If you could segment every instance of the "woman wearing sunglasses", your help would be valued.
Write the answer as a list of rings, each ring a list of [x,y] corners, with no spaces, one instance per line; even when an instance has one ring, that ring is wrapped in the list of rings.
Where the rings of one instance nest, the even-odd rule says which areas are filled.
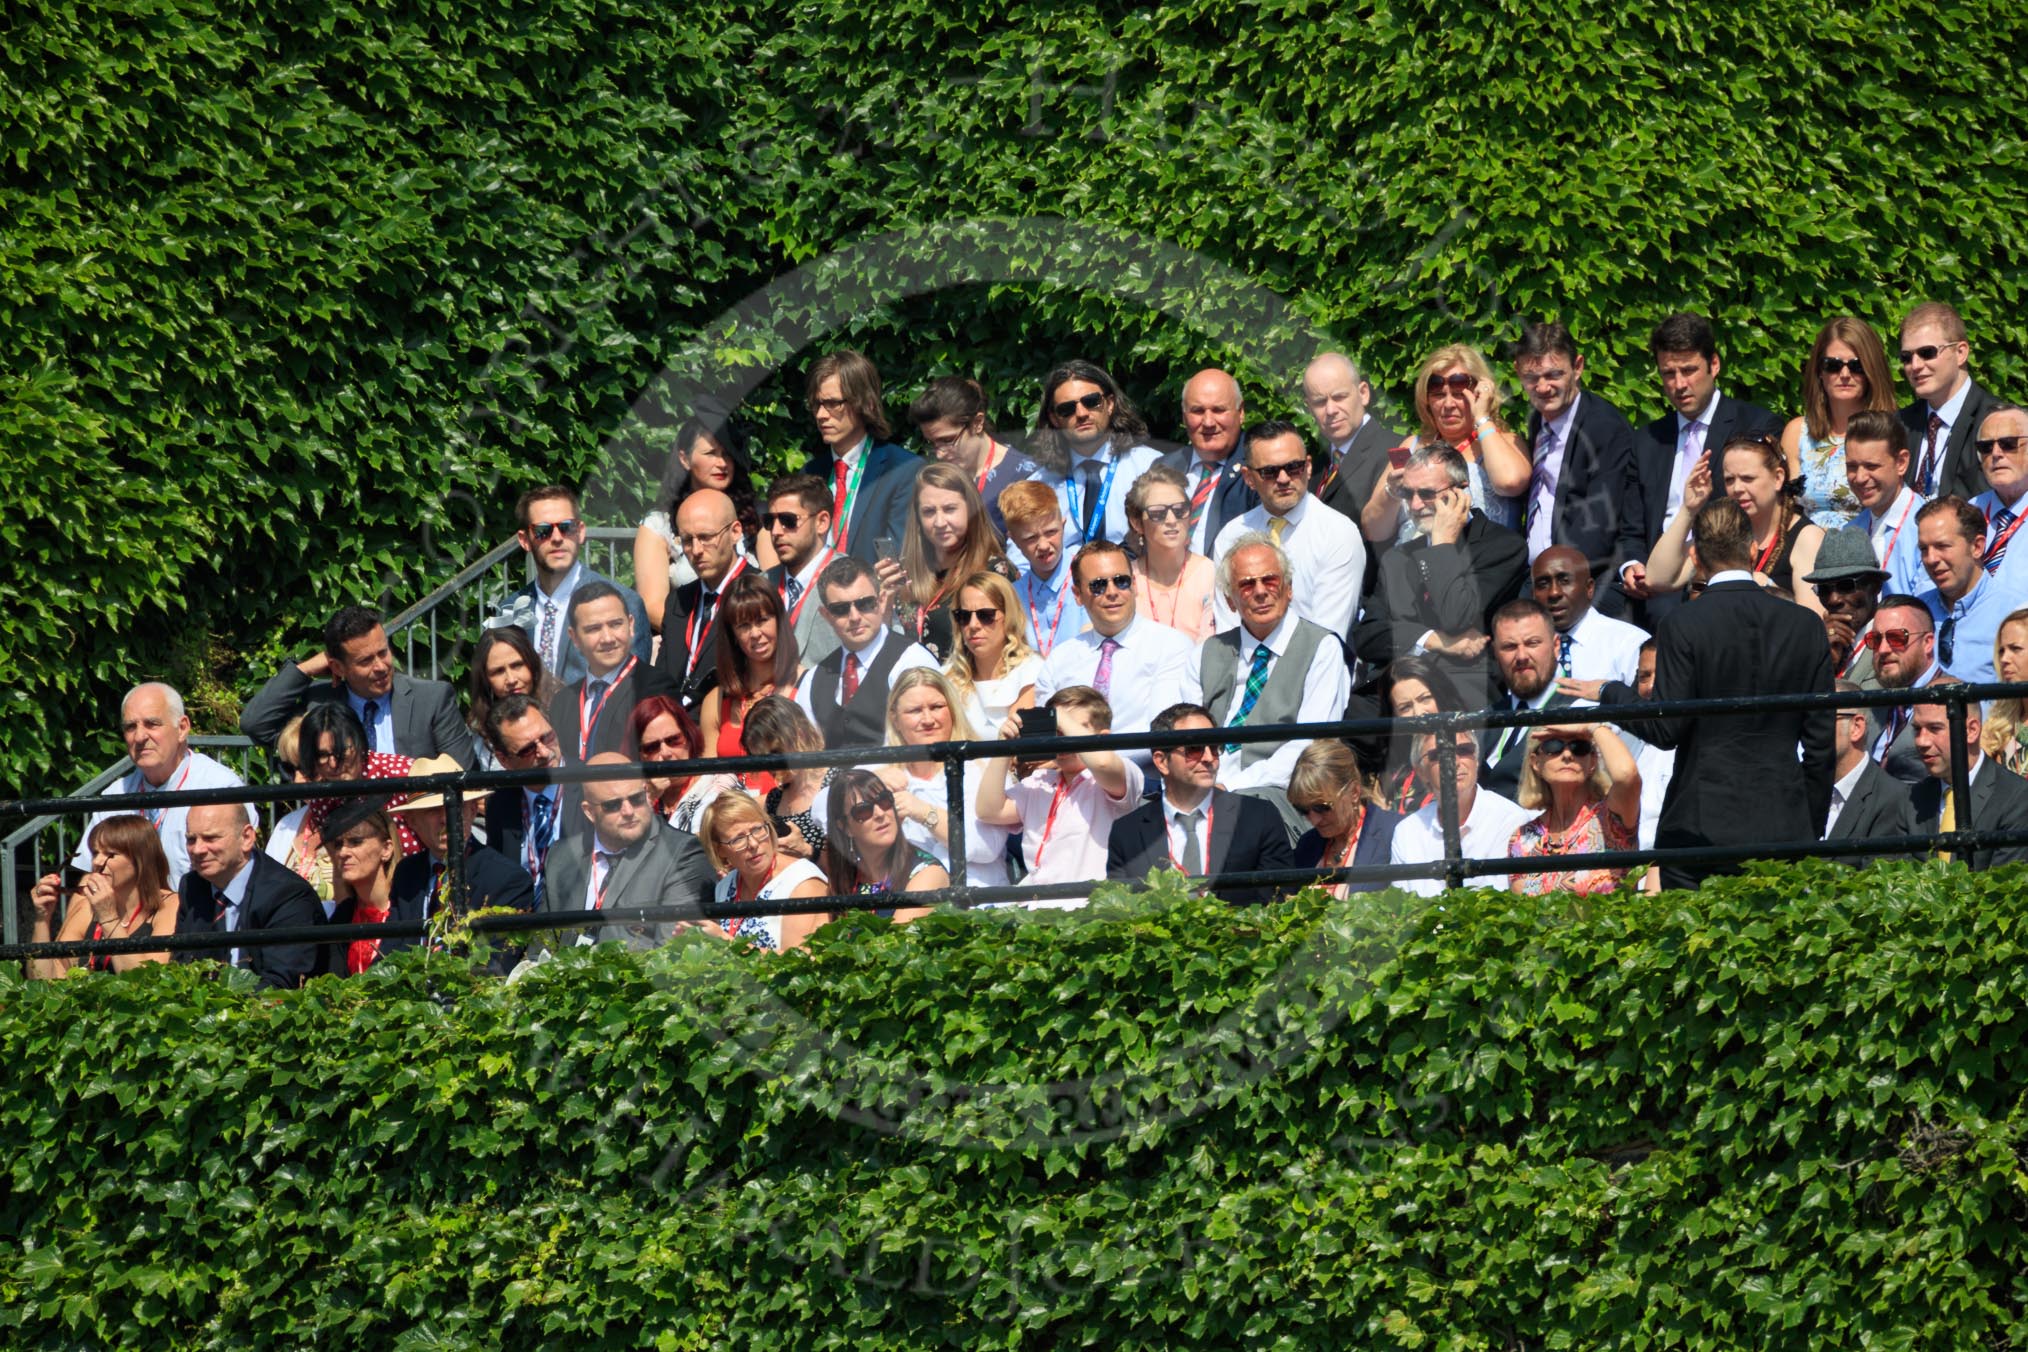
[[[1034,707],[1034,687],[1043,662],[1025,641],[1026,620],[1012,583],[997,573],[982,570],[969,576],[959,590],[952,615],[960,643],[945,669],[950,684],[960,697],[966,718],[976,730],[996,730],[1014,710]]]
[[[749,754],[744,739],[745,722],[754,703],[770,695],[793,694],[802,671],[785,607],[774,583],[760,570],[742,570],[725,588],[720,600],[720,637],[716,656],[718,684],[704,696],[698,711],[704,746],[717,757],[740,757]],[[771,774],[757,771],[740,776],[744,786],[753,793],[764,794],[775,785]]]
[[[1514,858],[1572,855],[1635,849],[1640,814],[1641,778],[1633,756],[1619,736],[1605,724],[1544,726],[1531,732],[1530,751],[1523,765],[1517,793],[1518,804],[1541,813],[1515,830],[1507,852]],[[1625,869],[1581,869],[1512,875],[1511,891],[1531,896],[1566,891],[1582,895],[1610,892],[1625,878]]]
[[[1475,347],[1457,343],[1437,349],[1421,364],[1412,389],[1420,424],[1420,432],[1407,443],[1409,452],[1431,443],[1452,446],[1468,463],[1471,504],[1496,524],[1515,530],[1522,525],[1522,507],[1533,470],[1530,457],[1506,426],[1500,412],[1501,394],[1489,364]],[[1385,515],[1381,493],[1397,500],[1401,471],[1391,467],[1376,485],[1374,507]],[[1396,501],[1392,511],[1396,533],[1405,533],[1407,517]],[[1406,461],[1396,450],[1394,458]]]
[[[926,465],[915,479],[907,528],[899,560],[881,558],[875,565],[883,587],[895,597],[894,613],[904,635],[930,651],[939,662],[948,661],[956,648],[956,635],[950,611],[962,580],[986,569],[1013,580],[1015,572],[1007,562],[974,483],[964,471],[948,463]]]
[[[1778,444],[1771,438],[1736,437],[1727,441],[1716,459],[1725,491],[1747,514],[1753,533],[1753,572],[1821,617],[1825,612],[1813,587],[1797,587],[1794,582],[1812,572],[1826,532],[1805,515]],[[1656,592],[1668,592],[1692,583],[1697,563],[1689,542],[1690,523],[1712,495],[1713,462],[1709,457],[1700,459],[1685,478],[1682,504],[1651,552],[1646,568],[1649,587]]]
[[[628,717],[626,739],[621,749],[629,759],[647,763],[691,760],[699,755],[701,731],[677,700],[669,695],[655,694],[639,702]],[[738,777],[724,772],[703,775],[683,774],[645,779],[656,811],[675,828],[702,836],[698,823],[710,804],[723,794],[741,787]]]
[[[826,896],[830,889],[823,872],[814,862],[782,853],[765,809],[749,794],[736,789],[718,796],[704,812],[697,831],[711,866],[720,876],[714,891],[714,904],[723,906]],[[827,917],[822,911],[799,915],[729,917],[705,922],[712,932],[771,951],[781,951],[802,946]]]
[[[1105,371],[1088,361],[1070,360],[1053,369],[1046,378],[1029,451],[1042,470],[1036,477],[1056,493],[1064,522],[1063,554],[1071,557],[1086,540],[1124,541],[1129,532],[1124,498],[1133,482],[1160,459],[1160,453],[1147,443],[1148,429],[1140,414]]]
[[[996,502],[1002,489],[1035,476],[1040,467],[1026,455],[996,438],[988,421],[986,398],[978,382],[964,377],[948,376],[932,380],[910,409],[910,418],[934,460],[954,466],[972,479],[999,540],[1006,540],[1007,527]]]
[[[925,746],[944,741],[977,739],[980,735],[964,714],[963,703],[946,675],[932,668],[912,668],[896,676],[889,694],[887,718],[887,745],[898,747]],[[891,790],[907,836],[948,869],[950,826],[947,815],[945,765],[940,759],[881,765],[876,774]],[[1001,886],[1008,882],[1005,858],[1009,835],[1006,829],[979,822],[972,810],[984,761],[968,761],[964,774],[965,838],[969,882],[979,886]]]
[[[1216,583],[1213,561],[1190,550],[1191,525],[1188,480],[1180,470],[1158,464],[1141,474],[1126,497],[1128,526],[1143,541],[1140,556],[1132,561],[1132,572],[1137,612],[1180,632],[1195,642],[1209,638],[1214,630],[1213,595]]]
[[[1829,531],[1849,525],[1861,507],[1847,483],[1844,450],[1848,420],[1856,413],[1870,409],[1896,416],[1895,387],[1882,341],[1868,323],[1849,315],[1831,319],[1819,332],[1803,368],[1801,397],[1804,413],[1788,422],[1780,440],[1790,479],[1801,479],[1805,511],[1813,522]]]
[[[879,776],[868,770],[855,768],[840,773],[832,782],[827,803],[829,817],[837,826],[829,835],[824,859],[829,890],[833,895],[889,895],[936,890],[949,884],[948,872],[934,856],[911,841],[903,831],[897,798]],[[928,907],[879,909],[877,913],[903,923],[928,914]]]
[[[697,577],[679,544],[674,524],[683,501],[701,488],[717,489],[730,497],[757,566],[769,570],[778,564],[769,534],[761,528],[759,501],[753,483],[753,466],[747,431],[737,419],[713,410],[702,410],[684,422],[665,465],[655,507],[638,528],[633,547],[636,585],[652,626],[659,634],[670,594]]]
[[[1389,861],[1395,828],[1403,817],[1382,807],[1366,781],[1350,748],[1336,739],[1321,739],[1311,742],[1297,759],[1286,790],[1289,803],[1310,826],[1295,844],[1293,865],[1297,868],[1333,869],[1351,866],[1384,865]],[[1325,885],[1340,899],[1355,891],[1377,891],[1392,885],[1385,882],[1342,882]]]

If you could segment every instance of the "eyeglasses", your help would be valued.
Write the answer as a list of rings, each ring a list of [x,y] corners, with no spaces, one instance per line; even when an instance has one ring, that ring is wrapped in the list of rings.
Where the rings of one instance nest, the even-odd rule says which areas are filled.
[[[1158,525],[1186,520],[1190,508],[1186,502],[1156,506],[1145,507],[1143,514],[1148,522]]]
[[[1867,648],[1875,650],[1884,648],[1889,651],[1898,653],[1907,649],[1917,635],[1913,630],[1905,629],[1875,630],[1866,633],[1863,642]]]
[[[1051,406],[1051,413],[1060,420],[1072,418],[1080,407],[1087,410],[1096,410],[1105,402],[1107,397],[1104,393],[1094,391],[1074,400],[1063,400]]]
[[[1132,577],[1126,573],[1109,577],[1096,577],[1086,580],[1084,585],[1089,594],[1095,597],[1101,597],[1107,594],[1109,589],[1116,589],[1122,593],[1129,593],[1132,588]]]
[[[553,534],[560,532],[567,538],[577,537],[584,523],[575,517],[553,522],[533,523],[527,528],[533,539],[539,543],[548,541]]]
[[[796,531],[807,514],[790,511],[781,512],[764,512],[760,518],[763,529],[771,529],[778,524],[786,531]]]
[[[1271,573],[1234,580],[1235,591],[1248,592],[1258,589],[1273,591],[1280,588],[1284,580],[1280,573]]]
[[[334,749],[330,750],[319,748],[312,757],[312,764],[318,767],[327,765],[336,766],[343,762],[345,752]]]
[[[1305,457],[1272,465],[1252,466],[1247,467],[1254,475],[1266,482],[1276,482],[1286,477],[1292,480],[1298,480],[1307,476],[1311,468],[1309,458]]]
[[[686,550],[703,547],[731,530],[737,523],[736,519],[715,530],[698,534],[682,534],[677,537],[679,545]]]
[[[943,455],[953,452],[969,433],[969,429],[961,429],[960,431],[944,437],[936,438],[924,437],[925,444],[934,454]]]
[[[1397,499],[1405,503],[1423,502],[1433,504],[1448,490],[1443,488],[1419,488],[1403,485],[1398,487],[1393,491]]]
[[[1824,355],[1819,362],[1820,373],[1827,375],[1836,375],[1842,372],[1856,376],[1862,376],[1864,372],[1862,363],[1858,358],[1841,359]]]
[[[954,607],[951,613],[954,621],[959,626],[967,626],[976,621],[983,625],[991,625],[999,619],[1001,612],[998,607],[983,607],[974,609],[958,608]]]
[[[880,609],[881,599],[878,594],[841,600],[824,602],[824,608],[831,616],[842,619],[848,616],[855,610],[864,615],[873,615]]]
[[[839,398],[813,398],[808,401],[808,406],[812,412],[819,412],[834,415],[844,412],[849,408],[849,401],[841,397]]]
[[[2028,436],[2020,435],[1976,439],[1974,443],[1981,459],[1986,458],[1996,453],[2015,455],[2021,453],[2024,443],[2028,443]]]
[[[1594,755],[1595,745],[1591,739],[1581,738],[1548,738],[1538,741],[1534,749],[1536,754],[1547,759],[1553,759],[1567,751],[1574,757],[1582,759]]]
[[[604,815],[616,812],[623,807],[645,808],[649,801],[649,793],[643,789],[628,795],[622,795],[602,800],[591,800],[596,810]]]
[[[1900,361],[1904,366],[1913,364],[1918,359],[1925,362],[1934,361],[1940,353],[1948,348],[1959,346],[1957,341],[1940,345],[1930,344],[1911,349],[1901,349],[1899,353]]]
[[[730,838],[720,837],[717,842],[720,850],[727,852],[739,852],[757,848],[764,843],[773,843],[773,833],[767,826],[756,825]]]
[[[874,796],[848,806],[847,815],[853,824],[865,825],[879,812],[892,812],[895,801],[891,792],[884,791]]]
[[[1477,385],[1477,377],[1465,372],[1454,372],[1447,374],[1433,374],[1428,377],[1425,386],[1426,393],[1433,396],[1441,393],[1447,388],[1454,392],[1462,394],[1471,392]]]
[[[690,752],[686,737],[680,732],[664,738],[642,741],[639,747],[640,757],[645,761],[688,759]],[[670,751],[677,754],[663,754]]]
[[[506,754],[516,759],[526,759],[534,757],[538,752],[545,749],[553,751],[559,747],[559,741],[555,732],[552,730],[518,748],[506,748]]]

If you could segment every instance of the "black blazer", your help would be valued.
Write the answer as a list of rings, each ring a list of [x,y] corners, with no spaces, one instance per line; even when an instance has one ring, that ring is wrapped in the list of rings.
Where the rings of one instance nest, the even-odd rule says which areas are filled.
[[[1826,840],[1854,840],[1916,834],[1916,819],[1909,788],[1886,774],[1879,766],[1868,759],[1849,799],[1826,835]],[[1873,861],[1871,856],[1844,856],[1841,861],[1860,868]],[[1977,785],[1975,779],[1973,796],[1977,800]]]
[[[1590,390],[1581,390],[1562,458],[1550,532],[1552,544],[1575,548],[1587,556],[1593,577],[1611,576],[1623,560],[1646,557],[1647,548],[1643,536],[1642,496],[1637,474],[1636,438],[1632,426],[1618,409]],[[1606,614],[1617,616],[1624,609],[1624,596],[1614,587],[1599,590],[1594,603]],[[1540,414],[1531,412],[1527,428],[1531,447],[1541,442],[1543,424]]]
[[[1986,758],[1976,767],[1971,780],[1972,813],[1968,823],[1962,813],[1955,814],[1957,828],[2002,831],[2028,831],[2028,781]],[[1913,788],[1910,807],[1918,822],[1920,831],[1939,831],[1944,782],[1930,777]],[[2016,845],[1974,850],[1971,865],[1978,870],[2028,860],[2028,846]]]
[[[925,462],[899,445],[878,442],[870,447],[846,528],[846,552],[872,565],[879,558],[878,543],[885,536],[897,552],[905,537],[914,480]],[[805,465],[805,471],[822,479],[836,496],[836,459],[828,446],[821,446]]]
[[[1225,524],[1259,504],[1258,496],[1246,482],[1241,471],[1246,455],[1246,443],[1243,436],[1226,459],[1205,506],[1207,543],[1214,541]],[[1196,451],[1187,445],[1162,455],[1157,463],[1174,469],[1183,474],[1187,482],[1194,487]]]
[[[255,852],[242,907],[240,930],[253,931],[325,924],[323,907],[312,886],[295,872],[264,853]],[[240,966],[253,971],[265,988],[295,988],[317,971],[319,959],[314,943],[247,947],[240,950]],[[186,872],[179,886],[180,903],[175,933],[182,934],[216,932],[217,897],[212,885],[193,870]],[[179,960],[229,960],[229,951],[179,954]]]
[[[1287,830],[1274,807],[1263,800],[1214,788],[1209,801],[1211,821],[1207,875],[1290,869],[1293,863]],[[1114,822],[1108,838],[1107,879],[1138,880],[1156,869],[1172,866],[1164,815],[1166,800],[1159,795]],[[1285,888],[1240,888],[1222,891],[1223,898],[1236,904],[1260,903],[1274,900]]]
[[[1404,434],[1370,413],[1343,453],[1312,485],[1318,499],[1359,526],[1362,512],[1375,487],[1388,468],[1387,450],[1405,442]],[[1372,595],[1379,583],[1381,555],[1394,544],[1392,537],[1382,541],[1367,541],[1361,531],[1367,555],[1362,583],[1362,600]]]
[[[554,695],[548,713],[565,765],[579,765],[598,753],[623,750],[627,722],[638,702],[655,694],[677,695],[676,687],[659,668],[636,662],[632,669],[609,693],[598,709],[588,743],[580,755],[580,700],[586,686],[584,679],[570,684]]]
[[[1522,535],[1495,524],[1475,509],[1458,544],[1438,547],[1422,536],[1385,552],[1381,562],[1379,583],[1352,635],[1356,652],[1376,675],[1397,657],[1407,655],[1426,631],[1490,633],[1491,612],[1520,595],[1527,578],[1526,548]],[[1483,658],[1468,663],[1439,658],[1468,700],[1487,689],[1489,665]]]
[[[688,709],[694,712],[700,705],[705,695],[718,684],[717,652],[724,603],[715,604],[708,624],[698,638],[698,653],[694,665],[689,660],[688,626],[691,616],[696,613],[703,586],[701,580],[694,580],[679,587],[673,595],[674,604],[666,615],[662,642],[657,664],[670,689]]]
[[[1660,848],[1821,840],[1833,779],[1833,713],[1826,709],[1634,721],[1629,729],[1656,746],[1676,750],[1675,768],[1659,817],[1656,842]],[[1833,676],[1823,622],[1805,608],[1777,598],[1750,581],[1727,580],[1667,617],[1658,635],[1655,699],[1665,701],[1831,691]],[[1664,867],[1665,886],[1689,886],[1721,869],[1718,865]],[[1601,693],[1602,704],[1626,703],[1627,687],[1614,682]]]
[[[1533,729],[1523,728],[1487,728],[1480,731],[1484,746],[1479,785],[1509,799],[1515,799],[1522,769],[1526,759]],[[1545,708],[1567,707],[1576,701],[1561,693],[1554,693],[1547,702]],[[1513,698],[1503,694],[1493,701],[1491,707],[1503,711],[1515,709]],[[1501,752],[1497,760],[1492,756],[1496,748]],[[1504,747],[1500,741],[1503,734],[1507,734]]]
[[[469,909],[505,908],[525,913],[534,909],[534,881],[517,863],[497,850],[473,840],[467,840],[463,857]],[[392,881],[392,920],[422,920],[429,917],[430,883],[436,860],[426,851],[404,857],[397,866]],[[500,975],[511,968],[517,958],[520,945],[496,946],[489,966]],[[383,953],[417,945],[418,939],[389,939],[383,943]]]
[[[1669,484],[1673,475],[1678,437],[1677,415],[1673,410],[1643,427],[1638,455],[1637,484],[1642,500],[1642,538],[1638,552],[1627,557],[1645,560],[1666,529]],[[1723,490],[1717,457],[1726,441],[1736,436],[1780,436],[1784,425],[1775,414],[1756,404],[1731,398],[1721,392],[1705,440],[1705,453],[1712,470],[1715,489]],[[1632,608],[1630,617],[1652,629],[1687,599],[1681,590],[1646,599]]]
[[[1403,816],[1368,803],[1350,864],[1355,867],[1382,866],[1390,863],[1392,839]],[[1323,857],[1323,839],[1318,831],[1312,827],[1294,845],[1293,866],[1300,869],[1320,867]],[[1389,882],[1354,882],[1346,884],[1348,892],[1383,891],[1395,884]]]
[[[495,790],[486,800],[485,813],[487,845],[525,874],[524,851],[529,825],[525,812],[524,790],[518,786]],[[573,817],[560,819],[559,828],[553,833],[551,851],[590,829],[582,814],[573,808]],[[558,805],[563,806],[563,793],[558,791]]]
[[[1947,447],[1939,459],[1934,497],[1955,493],[1969,499],[1989,488],[1972,444],[1979,424],[2001,401],[1972,380],[1959,416],[1951,429]],[[1925,401],[1918,400],[1902,408],[1899,415],[1908,439],[1911,460],[1904,481],[1911,487],[1917,486],[1930,409]]]

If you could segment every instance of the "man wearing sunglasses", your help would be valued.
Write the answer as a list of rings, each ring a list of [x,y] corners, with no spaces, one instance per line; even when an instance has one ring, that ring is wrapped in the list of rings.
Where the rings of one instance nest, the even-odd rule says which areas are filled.
[[[1969,345],[1963,320],[1951,304],[1924,301],[1911,309],[1901,324],[1898,356],[1902,372],[1915,398],[1899,412],[1912,453],[1907,482],[1917,491],[1932,497],[1954,494],[1971,500],[1988,486],[1972,444],[1976,429],[1999,401],[1971,378]]]
[[[834,555],[827,543],[832,525],[831,500],[822,481],[813,475],[798,473],[778,478],[768,489],[762,521],[780,561],[768,574],[781,593],[803,668],[811,668],[838,648],[837,632],[826,622],[816,596],[816,579]]]
[[[538,909],[549,912],[604,911],[634,907],[677,907],[688,914],[678,921],[632,922],[579,932],[578,943],[618,941],[638,951],[669,941],[680,925],[702,920],[702,907],[710,900],[716,880],[701,845],[694,836],[668,825],[654,808],[647,785],[630,771],[622,770],[613,777],[581,784],[581,812],[590,832],[559,843],[550,853],[547,880]],[[602,753],[591,758],[587,765],[626,765],[628,759],[620,753]]]
[[[1980,423],[1973,445],[1989,486],[1971,501],[1987,521],[1979,562],[2015,607],[2028,602],[2028,539],[2018,552],[2014,548],[2024,517],[2028,517],[2028,411],[2011,404],[1997,405]]]
[[[1537,814],[1480,785],[1480,731],[1460,728],[1454,732],[1457,801],[1461,848],[1465,859],[1506,858],[1513,833]],[[1389,859],[1391,865],[1432,864],[1445,858],[1443,823],[1441,817],[1441,754],[1436,733],[1423,733],[1412,740],[1416,778],[1431,800],[1397,824]],[[1446,889],[1443,877],[1401,880],[1393,885],[1412,894],[1438,896]],[[1465,887],[1505,891],[1509,885],[1509,874],[1483,874],[1466,876]]]
[[[1333,634],[1349,636],[1358,608],[1365,575],[1366,546],[1358,527],[1341,514],[1327,508],[1308,492],[1311,469],[1308,447],[1300,431],[1287,421],[1269,420],[1255,425],[1246,436],[1244,475],[1260,502],[1224,527],[1216,539],[1212,558],[1221,561],[1243,536],[1265,531],[1287,556],[1292,570],[1288,580],[1297,613]],[[1217,627],[1228,628],[1237,622],[1237,613],[1222,593],[1213,593]]]
[[[2020,599],[2008,597],[1981,564],[1988,528],[1984,515],[1963,498],[1948,495],[1927,505],[1915,514],[1923,565],[1933,585],[1917,594],[1930,613],[1936,629],[1936,657],[1946,672],[1973,683],[1995,682],[1994,642],[2001,624]]]
[[[1148,430],[1142,417],[1105,371],[1088,361],[1070,360],[1051,371],[1045,381],[1029,453],[1043,467],[1039,479],[1057,494],[1065,523],[1065,550],[1074,551],[1087,541],[1122,541],[1129,534],[1124,500],[1134,481],[1161,457],[1146,441]]]
[[[1879,600],[1871,629],[1863,640],[1874,662],[1874,674],[1880,689],[1905,690],[1928,684],[1945,673],[1935,659],[1935,637],[1932,618],[1925,604],[1911,595],[1890,592]],[[1910,785],[1920,782],[1925,773],[1919,752],[1914,745],[1910,706],[1872,709],[1873,729],[1868,755],[1898,782]]]
[[[1235,378],[1216,368],[1200,371],[1184,385],[1182,403],[1188,445],[1161,456],[1159,462],[1185,475],[1191,515],[1190,550],[1211,557],[1214,542],[1225,525],[1258,503],[1258,497],[1243,474],[1244,455],[1242,429],[1245,412],[1243,395]]]
[[[1836,674],[1864,689],[1879,689],[1872,653],[1866,641],[1874,619],[1882,586],[1888,581],[1888,573],[1878,566],[1873,546],[1864,533],[1851,528],[1827,532],[1813,569],[1802,580],[1815,590],[1822,612]]]
[[[1912,716],[1915,743],[1922,757],[1927,776],[1912,789],[1911,805],[1920,833],[1975,829],[1996,832],[2028,832],[2028,781],[1982,754],[1982,706],[1974,700],[1967,705],[1965,740],[1971,808],[1969,813],[1956,803],[1952,785],[1952,736],[1946,704],[1938,703],[1915,706]],[[1978,870],[2028,860],[2028,844],[1980,848],[1970,854],[1971,867]],[[1960,685],[1966,682],[1947,674],[1928,683],[1932,686]],[[1964,860],[1964,856],[1940,850],[1938,858]]]
[[[1108,839],[1106,876],[1115,881],[1143,879],[1159,868],[1174,867],[1190,877],[1285,870],[1292,867],[1292,842],[1279,813],[1255,796],[1225,791],[1214,783],[1222,758],[1215,743],[1184,745],[1152,753],[1163,791],[1112,824]],[[1214,731],[1219,725],[1209,709],[1195,703],[1178,703],[1165,708],[1151,720],[1150,731]],[[1218,895],[1235,905],[1272,902],[1286,888],[1219,888]]]
[[[1108,700],[1114,732],[1145,732],[1155,714],[1179,696],[1194,703],[1200,696],[1196,646],[1178,630],[1137,615],[1129,560],[1119,544],[1093,544],[1082,547],[1072,559],[1071,572],[1076,597],[1089,617],[1090,629],[1061,639],[1045,659],[1034,690],[1037,704],[1045,703],[1054,692],[1074,686],[1091,686]],[[1153,765],[1148,751],[1121,753],[1145,770]]]
[[[634,622],[633,650],[643,663],[650,659],[652,632],[645,605],[637,593],[585,566],[580,558],[586,530],[575,492],[561,485],[546,485],[523,494],[516,504],[517,541],[534,565],[534,578],[507,598],[500,611],[486,621],[486,628],[517,627],[527,634],[542,659],[545,669],[563,684],[584,676],[582,657],[571,645],[566,628],[571,599],[578,586],[601,581],[618,589]]]
[[[1671,411],[1644,426],[1636,447],[1635,486],[1641,504],[1639,553],[1619,566],[1622,589],[1641,604],[1633,616],[1652,626],[1686,599],[1679,593],[1654,593],[1648,589],[1644,562],[1682,502],[1685,481],[1698,460],[1709,460],[1731,437],[1780,436],[1783,423],[1767,408],[1723,394],[1717,385],[1721,367],[1711,323],[1701,314],[1680,313],[1669,316],[1652,333],[1650,347],[1662,389]],[[1714,462],[1714,482],[1723,482]]]
[[[824,567],[817,580],[818,600],[840,646],[802,676],[795,698],[822,734],[826,748],[881,745],[885,742],[887,701],[892,680],[902,672],[915,667],[938,668],[929,651],[888,628],[886,594],[871,567],[853,554],[841,554]]]

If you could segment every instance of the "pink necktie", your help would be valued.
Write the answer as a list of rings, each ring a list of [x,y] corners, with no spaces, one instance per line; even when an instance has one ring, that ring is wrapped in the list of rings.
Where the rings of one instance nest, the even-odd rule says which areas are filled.
[[[1101,694],[1110,697],[1109,689],[1115,652],[1122,646],[1115,637],[1105,637],[1100,646],[1100,657],[1093,681],[1094,688]]]

